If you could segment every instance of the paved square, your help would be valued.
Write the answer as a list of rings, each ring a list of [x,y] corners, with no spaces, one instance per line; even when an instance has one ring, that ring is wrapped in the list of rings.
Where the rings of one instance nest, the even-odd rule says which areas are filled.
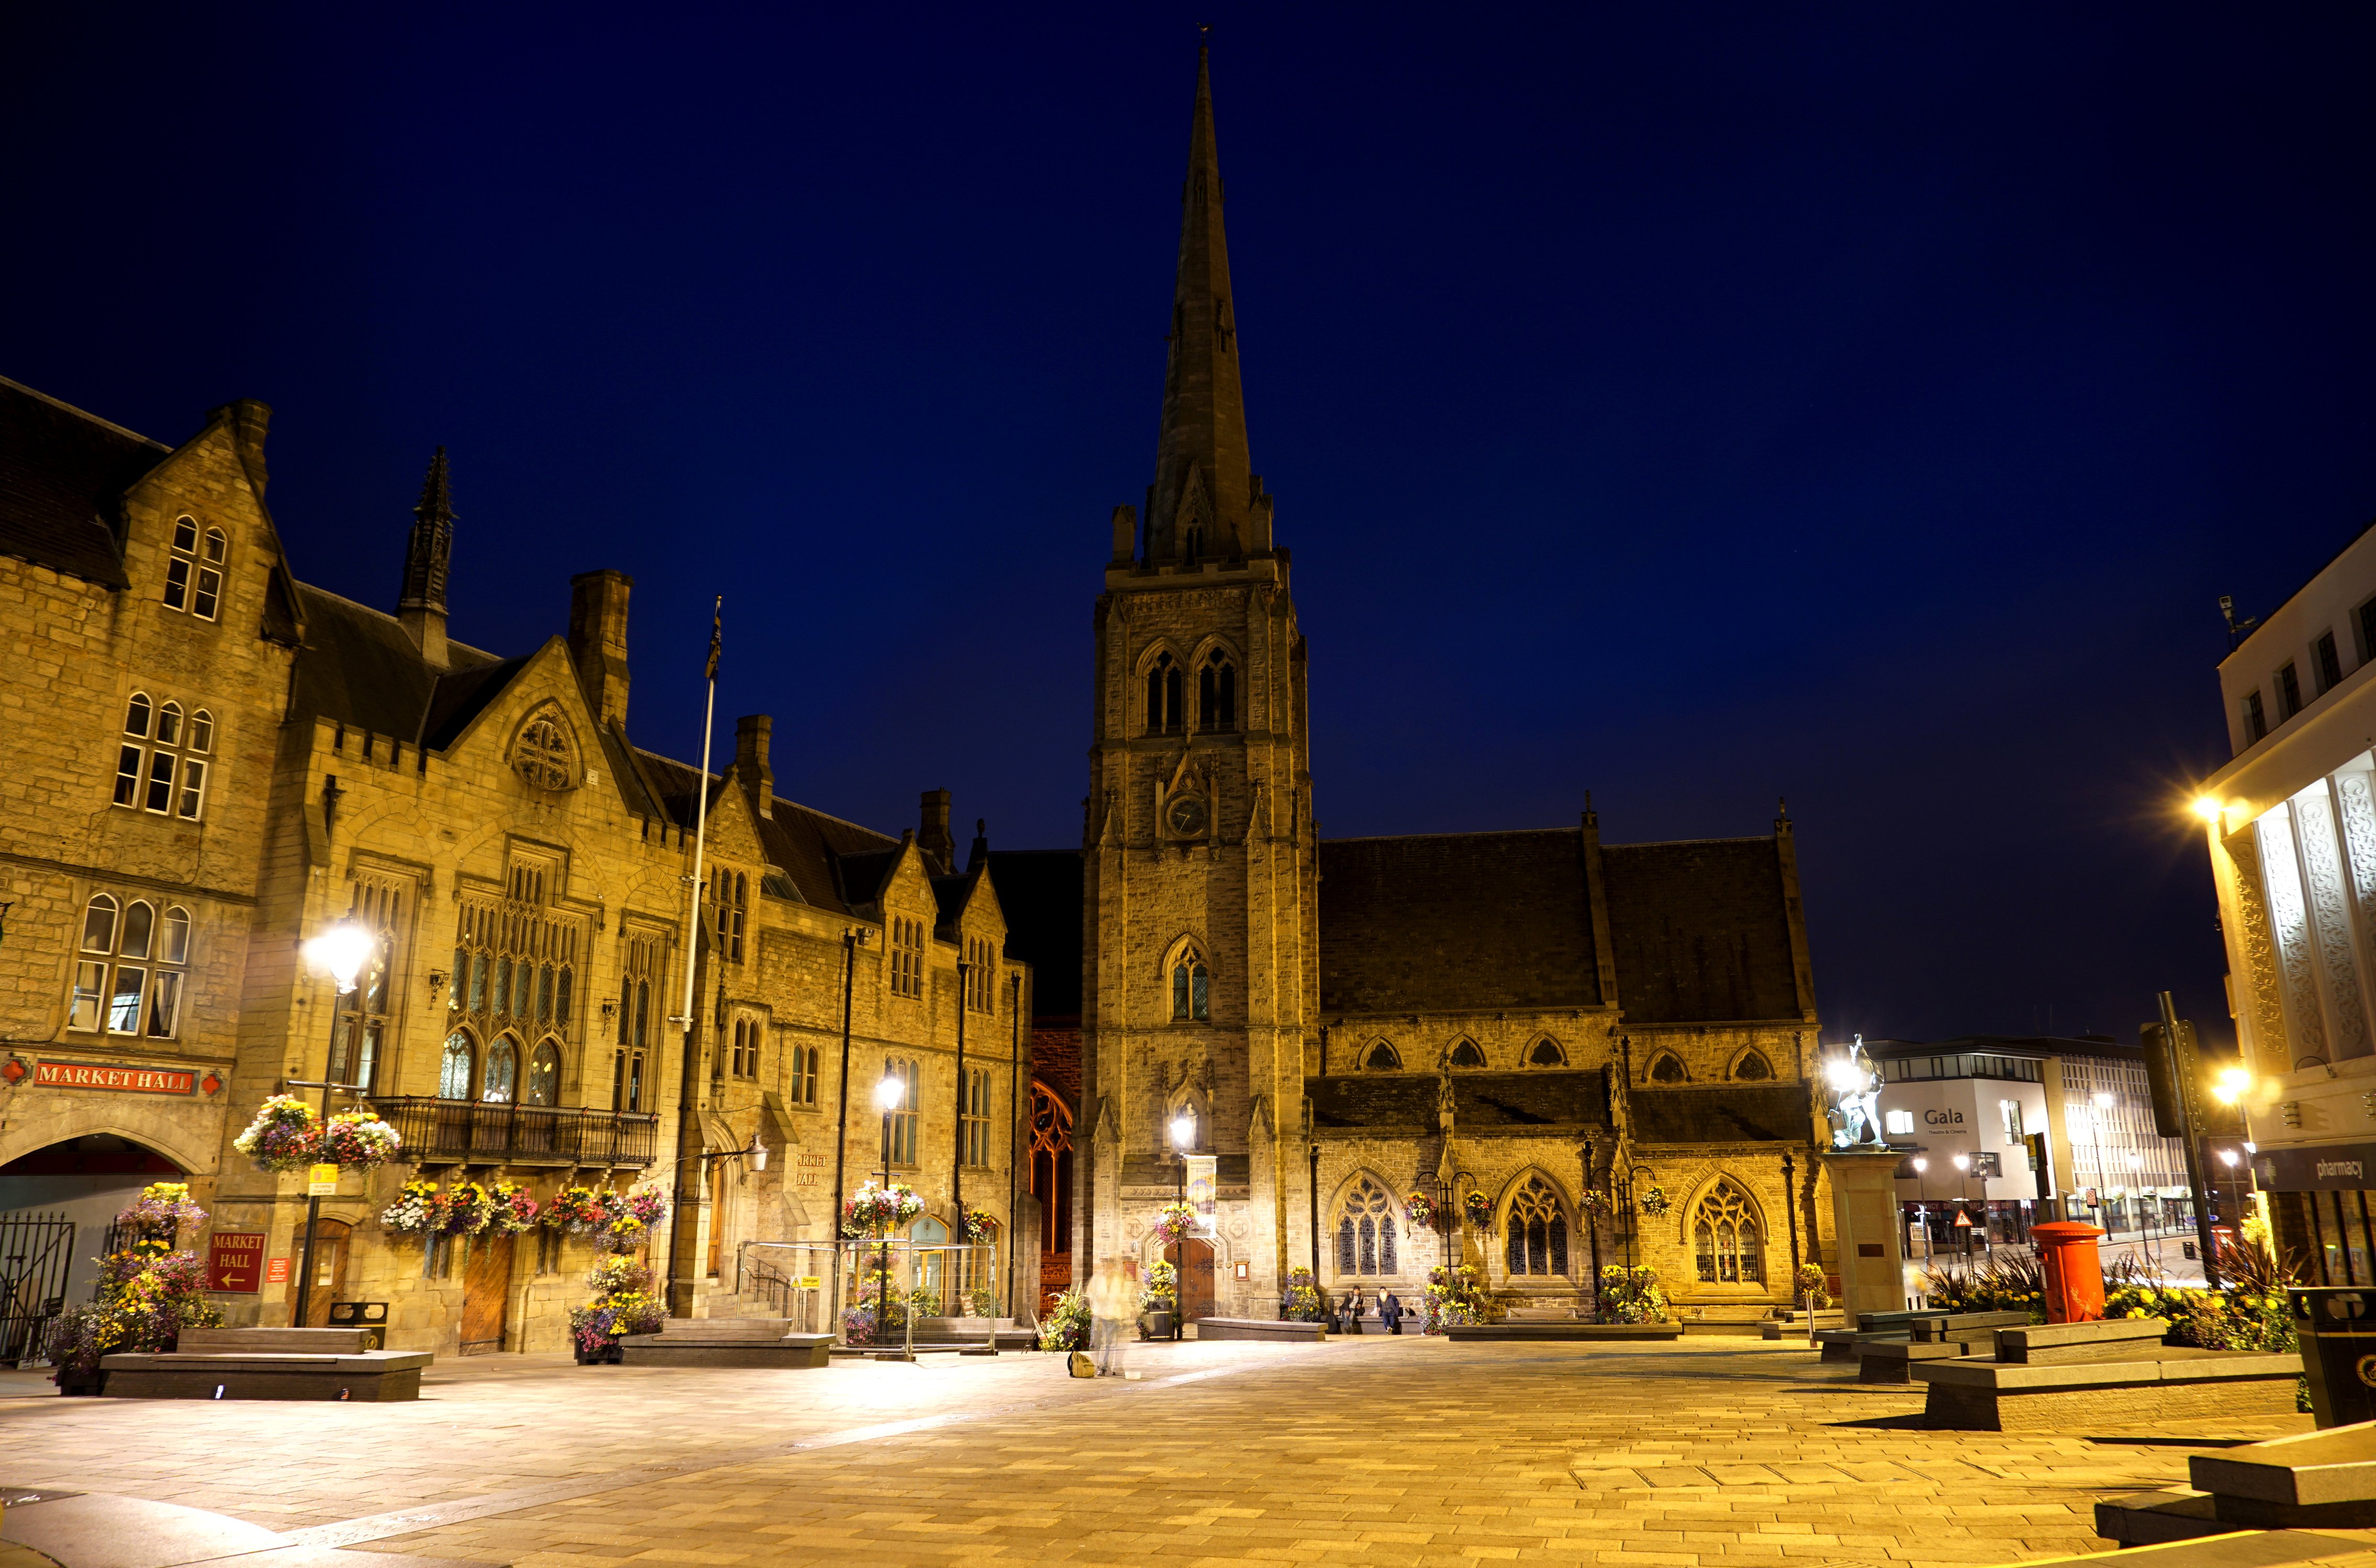
[[[293,1535],[303,1544],[555,1568],[629,1562],[1472,1563],[1483,1559],[1649,1566],[1734,1563],[1975,1564],[2098,1550],[2090,1509],[2099,1496],[2181,1481],[2195,1446],[2305,1429],[2307,1417],[2251,1427],[2000,1435],[1921,1430],[1920,1391],[1859,1386],[1852,1368],[1821,1367],[1804,1348],[1720,1337],[1650,1347],[1476,1343],[1373,1336],[1312,1347],[1208,1343],[1135,1348],[1139,1382],[1068,1380],[1059,1358],[1023,1354],[773,1372],[576,1368],[559,1358],[492,1358],[439,1364],[417,1404],[363,1405],[0,1399],[0,1482],[113,1492],[214,1510]]]

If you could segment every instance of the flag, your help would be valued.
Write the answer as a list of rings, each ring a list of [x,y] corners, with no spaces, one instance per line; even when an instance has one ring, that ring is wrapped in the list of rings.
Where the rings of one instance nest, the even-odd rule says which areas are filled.
[[[722,653],[722,595],[719,595],[714,606],[712,635],[706,669],[706,678],[713,683],[717,678]]]

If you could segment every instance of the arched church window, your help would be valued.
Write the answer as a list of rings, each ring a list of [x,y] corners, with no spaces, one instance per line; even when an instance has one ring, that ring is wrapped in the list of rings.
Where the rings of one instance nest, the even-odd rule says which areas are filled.
[[[1337,1273],[1339,1277],[1390,1275],[1398,1273],[1397,1244],[1394,1201],[1372,1180],[1365,1176],[1358,1182],[1339,1210],[1337,1231]]]
[[[557,1105],[560,1058],[557,1044],[549,1039],[538,1046],[530,1063],[523,1102],[530,1106],[550,1107]]]
[[[439,1097],[447,1099],[470,1099],[474,1074],[474,1054],[470,1037],[465,1032],[457,1031],[448,1037],[442,1054]]]
[[[1044,1084],[1035,1080],[1031,1086],[1029,1190],[1039,1203],[1041,1220],[1040,1252],[1051,1253],[1070,1252],[1073,1146],[1071,1113],[1059,1097]]]
[[[502,1037],[491,1047],[487,1056],[481,1099],[486,1102],[509,1103],[515,1099],[517,1071],[517,1048],[510,1037]]]
[[[1172,971],[1172,1016],[1175,1021],[1209,1021],[1209,974],[1205,962],[1194,949],[1186,949],[1179,957]]]
[[[1716,1182],[1695,1206],[1692,1229],[1700,1282],[1761,1284],[1764,1281],[1761,1230],[1754,1211],[1745,1194],[1727,1180]]]
[[[1739,1080],[1768,1080],[1776,1076],[1771,1064],[1762,1053],[1753,1050],[1745,1052],[1736,1065],[1733,1076]]]
[[[1146,679],[1146,731],[1151,734],[1182,731],[1186,726],[1183,677],[1181,668],[1168,652],[1159,654],[1148,669]]]
[[[556,716],[540,713],[523,726],[514,742],[512,759],[514,769],[529,783],[539,788],[558,790],[572,788],[576,777],[573,746],[565,729]]]
[[[1671,1051],[1662,1051],[1652,1062],[1649,1071],[1650,1081],[1664,1084],[1679,1084],[1688,1081],[1688,1074],[1679,1058]]]
[[[1398,1071],[1402,1065],[1398,1053],[1389,1041],[1380,1039],[1371,1047],[1363,1058],[1363,1066],[1372,1071]]]
[[[1563,1051],[1557,1042],[1547,1037],[1537,1041],[1529,1051],[1527,1059],[1529,1065],[1550,1067],[1564,1066],[1566,1062]]]
[[[1510,1275],[1564,1276],[1568,1270],[1568,1227],[1558,1195],[1542,1178],[1531,1176],[1512,1200],[1506,1228],[1506,1262]]]
[[[1486,1060],[1480,1048],[1472,1040],[1464,1039],[1455,1042],[1449,1054],[1449,1064],[1454,1067],[1467,1068],[1480,1068],[1486,1066]]]
[[[1207,731],[1228,731],[1235,728],[1236,677],[1233,664],[1221,652],[1216,651],[1207,656],[1199,671],[1198,721],[1201,729]]]

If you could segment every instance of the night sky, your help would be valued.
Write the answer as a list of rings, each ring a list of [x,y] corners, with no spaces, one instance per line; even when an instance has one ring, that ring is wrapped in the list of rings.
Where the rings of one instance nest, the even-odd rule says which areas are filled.
[[[2230,1038],[2204,847],[2179,804],[2227,750],[2213,666],[2227,648],[2216,596],[2268,610],[2376,515],[2376,318],[2370,284],[2376,15],[2363,7],[1684,8],[1480,18],[1458,8],[816,10],[738,17],[594,6],[544,13],[251,6],[30,7],[0,27],[0,126],[9,141],[0,373],[172,444],[233,396],[273,404],[270,502],[301,577],[387,610],[429,450],[450,448],[457,512],[454,635],[509,654],[564,629],[570,572],[613,565],[635,576],[633,733],[650,748],[695,755],[710,596],[728,595],[720,717],[772,712],[783,793],[895,833],[938,785],[1004,849],[1077,844],[1088,731],[1090,617],[1115,503],[1139,503],[1151,475],[1197,34],[1207,14],[1254,467],[1274,494],[1311,657],[1317,813],[1328,837],[1573,825],[1589,789],[1610,841],[1764,834],[1786,794],[1798,836],[1825,1038],[2103,1029],[2129,1038],[2168,985],[2214,1040]]]

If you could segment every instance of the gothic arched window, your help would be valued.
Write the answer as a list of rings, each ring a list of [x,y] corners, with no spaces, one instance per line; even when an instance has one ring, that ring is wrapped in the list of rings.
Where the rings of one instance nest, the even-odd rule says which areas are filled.
[[[1537,1041],[1528,1052],[1527,1061],[1530,1065],[1551,1067],[1566,1065],[1565,1054],[1557,1042],[1547,1037]]]
[[[474,1055],[471,1039],[466,1032],[457,1031],[448,1037],[442,1054],[439,1097],[447,1099],[470,1099],[474,1073]]]
[[[541,712],[522,727],[513,744],[512,761],[515,770],[533,787],[557,790],[572,789],[576,779],[574,748],[567,732],[556,715]]]
[[[1735,1065],[1733,1075],[1737,1080],[1768,1080],[1776,1076],[1771,1064],[1762,1053],[1753,1049],[1745,1052]]]
[[[1449,1064],[1454,1067],[1469,1068],[1480,1068],[1486,1066],[1486,1060],[1482,1051],[1472,1040],[1463,1039],[1455,1043],[1449,1054]]]
[[[1389,1041],[1381,1039],[1371,1047],[1362,1059],[1363,1067],[1374,1071],[1398,1071],[1402,1065],[1397,1052]]]
[[[1652,1063],[1649,1069],[1649,1077],[1654,1082],[1665,1084],[1677,1084],[1688,1081],[1688,1074],[1679,1058],[1670,1051],[1661,1051]]]
[[[1339,1277],[1393,1275],[1398,1272],[1397,1245],[1394,1202],[1371,1178],[1361,1177],[1340,1208],[1338,1220],[1336,1272]]]
[[[515,1099],[518,1064],[518,1052],[515,1043],[508,1036],[498,1039],[490,1049],[486,1060],[481,1099],[487,1102],[508,1103]]]
[[[557,1105],[560,1057],[557,1044],[549,1039],[538,1045],[530,1062],[523,1103],[533,1106],[550,1107]]]
[[[1181,732],[1186,725],[1182,671],[1167,651],[1159,654],[1147,669],[1146,704],[1146,733]]]
[[[1056,1093],[1036,1079],[1031,1085],[1029,1192],[1039,1201],[1041,1218],[1040,1252],[1045,1253],[1070,1253],[1073,1150],[1070,1112]]]
[[[1695,1206],[1692,1228],[1700,1282],[1761,1284],[1764,1281],[1760,1227],[1747,1195],[1727,1180],[1716,1182]]]
[[[1183,950],[1175,962],[1171,975],[1172,995],[1172,1018],[1176,1021],[1209,1021],[1209,972],[1200,954],[1191,948]]]
[[[1233,664],[1218,650],[1207,655],[1198,675],[1198,722],[1201,729],[1207,731],[1227,731],[1235,728],[1236,677]]]
[[[1568,1272],[1568,1227],[1559,1198],[1546,1181],[1531,1176],[1512,1200],[1506,1225],[1506,1262],[1510,1275],[1562,1276]]]

